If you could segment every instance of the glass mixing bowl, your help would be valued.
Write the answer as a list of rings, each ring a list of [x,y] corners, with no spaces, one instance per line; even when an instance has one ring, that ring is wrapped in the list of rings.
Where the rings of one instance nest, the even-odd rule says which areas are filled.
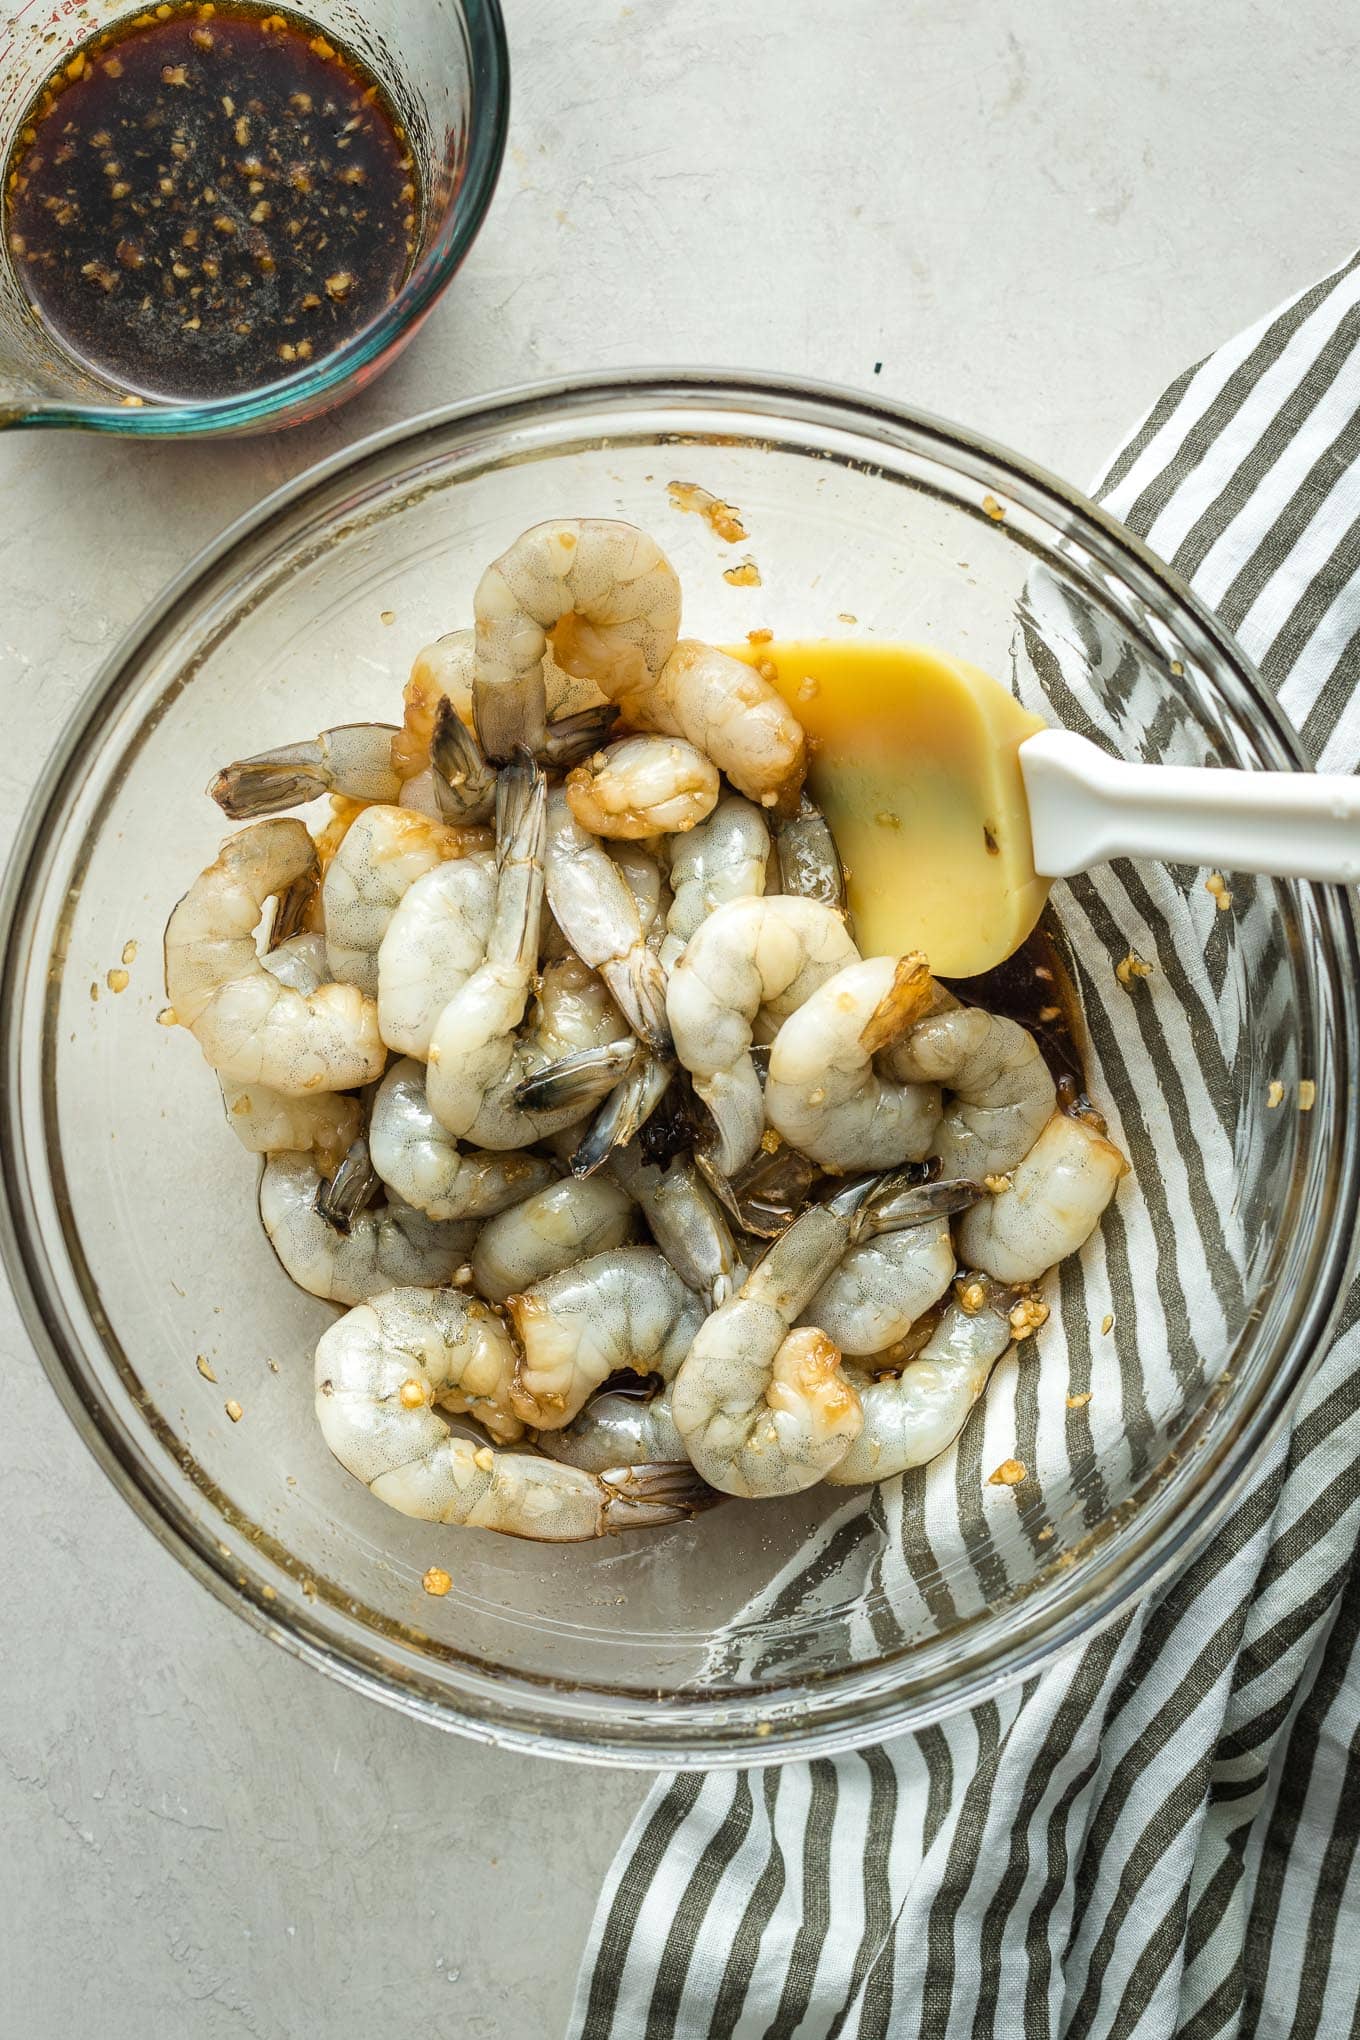
[[[951,1456],[881,1493],[816,1490],[785,1502],[726,1506],[664,1532],[558,1549],[408,1521],[383,1507],[329,1458],[312,1419],[312,1346],[333,1311],[289,1285],[255,1219],[255,1165],[224,1129],[216,1086],[188,1036],[160,1025],[160,938],[169,907],[224,833],[203,787],[222,761],[345,719],[390,718],[416,648],[468,618],[478,573],[522,527],[551,514],[623,516],[655,531],[681,571],[688,631],[723,641],[764,625],[787,637],[874,631],[953,649],[1135,757],[1288,769],[1302,762],[1296,740],[1246,659],[1183,585],[1103,513],[1049,476],[960,430],[868,397],[741,375],[640,375],[554,384],[442,412],[366,442],[268,499],[173,586],[103,671],[38,787],[8,881],[3,1002],[4,1250],[35,1344],[74,1423],[145,1523],[221,1598],[297,1655],[416,1716],[477,1736],[579,1759],[708,1765],[850,1747],[970,1704],[1092,1634],[1197,1545],[1250,1474],[1335,1321],[1357,1214],[1355,927],[1343,892],[1265,880],[1235,881],[1233,911],[1217,915],[1199,872],[1141,870],[1056,888],[1050,913],[1095,1024],[1086,1069],[1135,1168],[1102,1232],[1050,1288],[1055,1320],[1001,1368]],[[737,506],[751,536],[734,548],[667,496],[670,480],[696,481]],[[1131,946],[1157,967],[1124,989],[1113,968]],[[1011,1488],[987,1477],[1007,1455],[1028,1459],[1029,1477]],[[721,569],[750,554],[762,585],[730,586]],[[443,1600],[421,1590],[432,1563],[454,1580]],[[1165,1354],[1147,1328],[1158,1299],[1170,1332]],[[1295,1109],[1300,1079],[1317,1086],[1311,1111]],[[1153,1210],[1138,1171],[1168,1186]]]
[[[127,435],[156,437],[240,433],[300,423],[347,399],[380,374],[413,336],[471,248],[493,195],[505,147],[509,113],[509,58],[498,0],[309,0],[296,11],[359,59],[383,87],[402,120],[418,167],[422,207],[411,271],[391,302],[343,345],[300,370],[235,395],[192,401],[147,397],[138,407],[67,349],[35,318],[10,252],[3,182],[0,186],[0,427],[73,426]],[[39,10],[28,0],[0,0],[0,166],[7,161],[30,104],[72,48],[144,9],[142,0],[87,0]]]

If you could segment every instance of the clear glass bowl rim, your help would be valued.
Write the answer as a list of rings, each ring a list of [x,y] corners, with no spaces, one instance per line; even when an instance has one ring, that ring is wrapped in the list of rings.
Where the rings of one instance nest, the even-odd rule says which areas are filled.
[[[200,585],[337,480],[401,451],[410,467],[424,438],[485,453],[496,437],[575,419],[606,438],[656,406],[760,421],[771,437],[801,423],[920,453],[1040,514],[1177,627],[1220,696],[1249,727],[1271,766],[1307,769],[1301,742],[1245,654],[1184,582],[1114,518],[1039,466],[964,428],[870,393],[746,370],[645,368],[560,378],[450,405],[366,438],[309,469],[233,523],[172,582],[104,663],[30,796],[0,897],[0,1251],[29,1333],[58,1397],[96,1459],[153,1534],[219,1599],[295,1655],[352,1687],[433,1725],[536,1754],[638,1767],[762,1764],[852,1748],[947,1717],[1030,1675],[1115,1620],[1202,1547],[1262,1461],[1338,1322],[1354,1260],[1360,1196],[1360,1121],[1350,1108],[1360,1064],[1360,944],[1353,902],[1342,888],[1305,887],[1314,933],[1303,961],[1313,994],[1310,1052],[1331,1057],[1333,1078],[1310,1117],[1300,1208],[1311,1218],[1306,1281],[1296,1284],[1262,1353],[1263,1320],[1241,1341],[1229,1367],[1251,1385],[1231,1395],[1199,1450],[1186,1452],[1128,1525],[1094,1540],[1090,1556],[1047,1579],[1011,1608],[1002,1642],[948,1632],[913,1653],[837,1671],[818,1684],[714,1699],[698,1689],[643,1699],[608,1688],[571,1688],[443,1661],[446,1677],[436,1680],[414,1652],[375,1647],[371,1631],[301,1596],[287,1603],[250,1550],[228,1552],[189,1504],[198,1490],[118,1421],[99,1393],[62,1294],[62,1267],[31,1223],[33,1168],[46,1169],[47,1099],[25,1074],[24,989],[33,964],[33,925],[47,892],[62,831],[51,822],[72,807],[81,751],[115,701],[135,683],[143,651],[174,618],[192,613]]]
[[[124,407],[112,396],[106,405],[43,398],[0,401],[0,423],[9,429],[74,428],[133,437],[184,437],[245,432],[293,422],[339,401],[371,364],[380,363],[409,337],[458,270],[476,238],[494,195],[510,129],[510,54],[499,0],[457,0],[467,41],[471,102],[465,170],[434,242],[412,270],[394,299],[359,332],[308,370],[225,398]]]

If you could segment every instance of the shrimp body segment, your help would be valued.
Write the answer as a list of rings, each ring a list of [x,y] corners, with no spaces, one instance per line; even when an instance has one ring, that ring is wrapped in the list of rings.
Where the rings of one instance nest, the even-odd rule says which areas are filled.
[[[592,1391],[614,1372],[627,1370],[669,1381],[684,1360],[707,1308],[683,1283],[656,1248],[623,1247],[600,1254],[538,1282],[529,1290],[508,1298],[508,1307],[523,1351],[511,1399],[519,1417],[541,1430],[560,1429],[581,1410]]]
[[[905,1336],[911,1325],[943,1295],[955,1273],[955,1254],[947,1217],[938,1217],[896,1232],[859,1242],[851,1247],[808,1305],[806,1319],[821,1328],[846,1356],[878,1354]]]
[[[502,1303],[515,1292],[527,1290],[551,1275],[628,1241],[634,1232],[635,1208],[631,1196],[606,1176],[579,1178],[572,1176],[545,1185],[499,1214],[482,1228],[472,1257],[473,1281],[478,1293],[493,1303]]]
[[[378,1177],[407,1204],[437,1220],[490,1217],[555,1180],[552,1166],[546,1159],[527,1153],[497,1153],[460,1147],[434,1115],[426,1098],[425,1067],[408,1057],[396,1063],[385,1075],[372,1104],[368,1136],[370,1158]]]
[[[226,1083],[264,1086],[288,1096],[356,1088],[379,1076],[386,1060],[374,1002],[352,985],[328,983],[303,993],[266,968],[257,950],[256,931],[267,901],[315,875],[316,848],[301,821],[280,818],[254,824],[226,840],[215,863],[200,875],[172,912],[165,934],[166,993],[181,1023],[194,1034],[208,1062]]]
[[[520,744],[535,750],[545,732],[547,695],[543,664],[550,637],[555,660],[567,673],[593,681],[611,701],[656,676],[676,643],[680,612],[680,586],[673,569],[651,537],[631,525],[613,520],[576,519],[545,522],[526,530],[484,574],[473,597],[476,629],[475,717],[485,750],[494,758],[512,757]]]
[[[772,1046],[763,1104],[769,1122],[787,1142],[828,1170],[887,1169],[926,1154],[940,1119],[941,1097],[936,1085],[894,1083],[876,1065],[877,1053],[905,1027],[930,996],[931,982],[925,959],[917,954],[897,960],[885,956],[853,963],[823,983],[783,1024]]]
[[[437,864],[414,881],[396,904],[377,952],[377,992],[379,1025],[385,1042],[399,1053],[425,1060],[435,1024],[445,1007],[484,959],[495,909],[496,881],[494,860],[489,854],[479,853]]]
[[[326,1442],[347,1467],[368,1483],[379,1472],[401,1465],[449,1435],[437,1411],[473,1415],[498,1442],[513,1442],[523,1435],[508,1399],[517,1355],[502,1319],[479,1299],[453,1289],[398,1286],[377,1294],[352,1309],[323,1333],[316,1350],[317,1411]]]
[[[719,798],[719,774],[711,762],[685,740],[654,735],[627,737],[599,752],[569,773],[566,783],[566,798],[578,822],[595,836],[628,840],[689,831],[711,814]]]
[[[709,1484],[731,1494],[759,1498],[796,1492],[821,1480],[852,1444],[862,1425],[859,1398],[843,1374],[839,1350],[818,1327],[794,1328],[805,1307],[844,1251],[847,1233],[826,1207],[813,1207],[794,1222],[747,1278],[740,1292],[708,1317],[693,1340],[672,1392],[672,1413],[690,1459]]]
[[[997,1293],[994,1285],[984,1285],[988,1292],[984,1305],[971,1314],[952,1301],[920,1354],[896,1375],[874,1380],[868,1371],[847,1363],[846,1372],[857,1388],[864,1414],[863,1429],[842,1459],[825,1476],[831,1485],[856,1485],[881,1481],[936,1458],[954,1441],[984,1388],[993,1366],[1014,1338],[1008,1315],[1015,1291]]]
[[[553,914],[577,956],[600,974],[632,1027],[652,1049],[664,1054],[671,1046],[666,1016],[666,973],[648,943],[638,903],[626,874],[603,846],[578,823],[561,789],[549,797],[545,862],[547,895]]]
[[[301,1152],[314,1154],[323,1174],[330,1175],[362,1131],[363,1111],[358,1099],[336,1092],[317,1092],[293,1098],[262,1084],[239,1084],[223,1081],[221,1087],[228,1124],[242,1145],[251,1153]],[[308,997],[327,981],[325,942],[320,935],[305,933],[290,937],[260,959],[267,973]]]
[[[715,765],[740,792],[763,807],[795,811],[809,760],[804,730],[775,688],[750,666],[703,642],[686,640],[679,643],[656,676],[611,694],[632,726],[684,738]]]
[[[1010,1186],[974,1206],[959,1222],[958,1243],[961,1259],[1003,1282],[1017,1283],[1035,1280],[1049,1268],[1082,1246],[1094,1231],[1128,1166],[1119,1149],[1083,1121],[1060,1112],[1053,1114],[1027,1155],[1011,1172]]]
[[[326,870],[322,894],[329,964],[333,978],[356,985],[370,997],[378,994],[378,951],[398,905],[414,881],[444,862],[490,847],[490,837],[484,830],[454,829],[414,810],[393,804],[368,807],[353,821]]]
[[[893,1076],[916,1084],[943,1085],[954,1096],[930,1142],[929,1151],[941,1158],[945,1175],[978,1178],[1006,1173],[1029,1152],[1056,1108],[1054,1081],[1032,1036],[1014,1021],[979,1009],[958,1007],[924,1016],[888,1048],[883,1062]]]
[[[662,963],[670,970],[704,919],[718,907],[737,899],[761,897],[765,891],[770,852],[770,832],[762,809],[738,794],[721,799],[708,819],[672,842],[670,860],[671,900],[661,952]]]
[[[259,1203],[263,1227],[287,1275],[305,1291],[329,1301],[352,1306],[397,1285],[429,1288],[449,1281],[470,1253],[477,1234],[477,1221],[436,1221],[394,1199],[359,1212],[345,1232],[333,1224],[316,1208],[323,1181],[311,1156],[290,1153],[269,1157],[260,1180]]]
[[[766,1107],[750,1050],[758,1019],[774,1030],[834,974],[860,959],[838,913],[814,900],[779,897],[739,899],[715,910],[693,935],[671,976],[666,1004],[677,1055],[694,1078],[695,1089],[714,1117],[721,1145],[716,1166],[729,1177],[750,1160],[760,1142]]]
[[[319,1169],[328,1174],[334,1170],[362,1131],[363,1113],[359,1101],[343,1093],[327,1092],[292,1098],[263,1085],[242,1085],[223,1082],[222,1093],[228,1125],[248,1152],[265,1155],[296,1151],[315,1155]]]

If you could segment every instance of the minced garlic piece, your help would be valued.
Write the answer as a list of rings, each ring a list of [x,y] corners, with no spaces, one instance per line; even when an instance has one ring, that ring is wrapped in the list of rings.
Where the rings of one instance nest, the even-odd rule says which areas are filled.
[[[1028,1470],[1025,1464],[1014,1458],[1008,1458],[1000,1464],[988,1478],[988,1484],[1009,1487],[1015,1486],[1027,1478]]]

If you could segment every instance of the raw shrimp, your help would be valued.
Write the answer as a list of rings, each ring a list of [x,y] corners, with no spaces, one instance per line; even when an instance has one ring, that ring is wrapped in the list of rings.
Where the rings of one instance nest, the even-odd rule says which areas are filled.
[[[945,1174],[982,1178],[1005,1174],[1029,1152],[1056,1107],[1055,1085],[1033,1037],[1014,1021],[976,1008],[956,1007],[921,1020],[889,1046],[883,1062],[893,1077],[919,1084],[942,1085],[955,1095],[931,1140],[929,1152],[940,1156]]]
[[[564,965],[545,972],[537,1017],[528,1031],[518,1034],[534,973],[543,893],[544,783],[542,772],[512,765],[500,773],[496,907],[485,959],[444,1008],[429,1042],[427,1097],[438,1118],[455,1137],[498,1150],[521,1147],[565,1127],[613,1087],[632,1050],[621,1041],[622,1066],[588,1073],[585,1082],[563,1079],[544,1108],[528,1109],[519,1102],[515,1092],[524,1079],[568,1052],[603,1044],[592,1023],[592,1039],[563,1041],[563,1015],[580,1018],[579,986],[567,994],[560,1013],[551,1002],[548,985],[555,974],[566,980],[573,976]]]
[[[719,801],[708,819],[671,843],[670,880],[673,895],[667,918],[667,932],[660,951],[664,967],[671,969],[697,928],[716,907],[737,899],[763,896],[770,853],[770,833],[762,810],[740,795],[729,795]]]
[[[223,1081],[221,1087],[228,1124],[245,1149],[255,1154],[294,1151],[314,1153],[322,1173],[329,1175],[358,1136],[363,1126],[363,1111],[358,1099],[336,1092],[315,1093],[305,1097],[289,1097],[262,1084],[243,1085]],[[325,944],[321,936],[303,933],[290,938],[260,958],[266,970],[282,983],[307,996],[327,980]]]
[[[328,791],[361,802],[396,802],[402,784],[391,763],[392,742],[398,731],[388,724],[351,724],[324,730],[315,739],[279,747],[230,764],[217,773],[207,790],[226,815],[235,820],[267,815],[312,801]]]
[[[475,633],[470,629],[451,633],[422,648],[416,658],[404,694],[405,722],[392,741],[392,767],[404,782],[424,779],[430,769],[433,740],[441,702],[446,701],[470,734],[473,726],[473,688],[476,666]],[[576,762],[603,741],[617,713],[592,684],[564,673],[548,654],[543,663],[549,721],[543,755],[547,761],[563,767]]]
[[[679,643],[655,678],[631,683],[621,693],[606,685],[630,726],[685,738],[720,770],[741,793],[766,808],[795,811],[808,763],[807,740],[799,723],[773,686],[750,666],[707,644],[688,639]]]
[[[908,1190],[904,1195],[922,1214],[920,1222],[852,1245],[808,1305],[806,1319],[821,1328],[845,1355],[878,1354],[905,1337],[912,1324],[944,1294],[955,1272],[955,1256],[948,1216],[973,1204],[984,1194],[977,1183],[940,1181]]]
[[[714,765],[683,739],[654,735],[628,737],[597,753],[568,774],[566,796],[578,823],[598,837],[636,839],[689,831],[713,812],[719,796],[719,776]]]
[[[669,1387],[647,1397],[621,1390],[604,1392],[592,1398],[570,1425],[561,1430],[541,1433],[538,1449],[553,1459],[599,1474],[613,1468],[641,1464],[687,1463],[688,1456],[674,1421]]]
[[[385,1412],[375,1419],[360,1392],[326,1434],[329,1447],[346,1470],[365,1480],[374,1497],[409,1517],[490,1531],[550,1543],[580,1542],[633,1529],[653,1529],[687,1519],[717,1499],[690,1467],[676,1464],[617,1467],[597,1475],[550,1459],[529,1448],[503,1450],[456,1435],[429,1411],[423,1425],[405,1427],[379,1450],[373,1435],[390,1421]]]
[[[1128,1166],[1118,1148],[1083,1121],[1060,1112],[1053,1114],[1023,1160],[1010,1171],[1010,1185],[967,1211],[959,1222],[957,1240],[961,1259],[1003,1282],[1030,1282],[1083,1245],[1093,1232]]]
[[[796,814],[776,824],[775,840],[781,892],[787,895],[813,898],[842,912],[848,905],[843,867],[834,837],[823,813],[803,790]]]
[[[387,1056],[379,1035],[375,1002],[351,985],[328,983],[304,994],[269,971],[257,951],[256,932],[266,901],[316,873],[316,848],[301,821],[284,819],[254,823],[226,841],[215,863],[200,875],[172,912],[165,934],[166,993],[180,1022],[194,1034],[208,1062],[224,1082],[264,1086],[289,1096],[357,1088],[380,1075]]]
[[[941,1118],[941,1097],[937,1084],[892,1082],[876,1065],[876,1057],[925,1010],[932,992],[926,958],[915,952],[903,958],[879,957],[853,963],[826,980],[784,1021],[772,1045],[764,1096],[765,1118],[784,1140],[827,1170],[886,1169],[926,1155]]]
[[[702,1295],[711,1310],[728,1300],[745,1275],[726,1217],[689,1155],[678,1155],[664,1168],[645,1159],[635,1144],[618,1149],[610,1161],[610,1173],[639,1205],[658,1247],[687,1287]]]
[[[634,526],[612,520],[580,519],[546,522],[528,529],[484,574],[473,597],[476,632],[475,723],[488,757],[512,758],[520,746],[541,744],[546,731],[547,694],[543,663],[551,635],[555,661],[570,674],[593,681],[612,702],[631,688],[654,680],[676,644],[680,612],[680,587],[673,569],[653,540]]]
[[[332,976],[374,997],[378,988],[378,951],[398,903],[415,880],[442,863],[490,848],[492,838],[482,829],[454,829],[415,811],[395,805],[377,805],[365,809],[351,825],[327,869],[323,885],[323,906],[329,963]]]
[[[324,1182],[310,1156],[288,1153],[268,1158],[261,1178],[259,1204],[265,1230],[286,1273],[305,1291],[331,1301],[351,1306],[396,1285],[430,1287],[449,1281],[471,1252],[478,1231],[477,1221],[436,1221],[394,1199],[358,1213],[346,1232],[330,1222],[316,1207]]]
[[[408,1057],[396,1063],[385,1075],[372,1104],[368,1135],[369,1153],[378,1178],[406,1204],[437,1220],[489,1217],[555,1181],[553,1166],[542,1156],[498,1153],[461,1148],[435,1117],[426,1098],[425,1067]]]
[[[451,999],[484,959],[494,914],[496,890],[495,859],[488,853],[477,853],[436,865],[411,884],[394,908],[377,954],[377,993],[379,1025],[384,1040],[393,1050],[425,1060],[436,1021]]]
[[[664,1055],[670,1048],[670,1034],[666,1019],[666,983],[664,970],[647,942],[637,904],[624,874],[602,845],[577,822],[561,789],[549,797],[545,862],[547,896],[554,915],[576,954],[601,975],[633,1029],[650,1047]]]
[[[844,1371],[857,1390],[863,1410],[863,1426],[855,1442],[825,1477],[832,1485],[856,1485],[880,1481],[933,1460],[953,1442],[985,1386],[992,1367],[1014,1338],[1008,1314],[1015,1301],[1015,1290],[998,1291],[994,1284],[983,1284],[984,1302],[971,1313],[952,1300],[922,1351],[897,1374],[875,1379],[871,1372],[848,1362]]]
[[[481,1230],[472,1258],[473,1283],[479,1293],[494,1304],[594,1255],[623,1245],[633,1236],[637,1209],[628,1193],[608,1177],[568,1178],[547,1184],[488,1222]]]
[[[710,1486],[755,1499],[795,1492],[821,1481],[858,1437],[863,1420],[858,1395],[843,1372],[839,1350],[820,1327],[795,1325],[868,1219],[875,1196],[889,1197],[901,1186],[890,1177],[877,1186],[871,1178],[846,1186],[830,1203],[808,1207],[770,1247],[733,1298],[711,1314],[697,1334],[674,1382],[671,1411],[690,1458]]]
[[[839,914],[814,900],[778,897],[741,899],[717,908],[693,935],[671,976],[666,1003],[677,1055],[693,1077],[695,1090],[713,1115],[721,1145],[715,1163],[725,1176],[749,1162],[759,1143],[765,1118],[761,1086],[750,1055],[754,1027],[761,1018],[772,1031],[834,974],[859,958]]]
[[[388,1467],[407,1463],[406,1441],[427,1431],[432,1417],[442,1440],[449,1430],[434,1412],[474,1416],[499,1443],[513,1442],[524,1434],[509,1402],[517,1353],[503,1320],[481,1300],[453,1289],[397,1286],[369,1297],[325,1330],[317,1345],[315,1382],[318,1415],[327,1444],[352,1471],[360,1472],[340,1446],[346,1440],[351,1450],[365,1449]]]
[[[396,1290],[352,1311],[321,1336],[315,1359],[315,1408],[324,1440],[340,1464],[383,1502],[409,1517],[479,1528],[546,1542],[574,1542],[632,1528],[656,1527],[686,1518],[715,1499],[689,1468],[675,1465],[611,1468],[599,1476],[543,1458],[530,1448],[508,1451],[455,1434],[436,1406],[473,1413],[495,1436],[514,1439],[521,1427],[505,1407],[507,1368],[513,1355],[504,1326],[485,1306],[447,1291]]]
[[[651,1247],[623,1247],[602,1252],[535,1283],[529,1290],[508,1297],[507,1304],[522,1350],[512,1391],[512,1405],[522,1420],[541,1430],[560,1429],[580,1411],[592,1391],[618,1370],[672,1379],[706,1316],[706,1306],[681,1280],[660,1252]]]

